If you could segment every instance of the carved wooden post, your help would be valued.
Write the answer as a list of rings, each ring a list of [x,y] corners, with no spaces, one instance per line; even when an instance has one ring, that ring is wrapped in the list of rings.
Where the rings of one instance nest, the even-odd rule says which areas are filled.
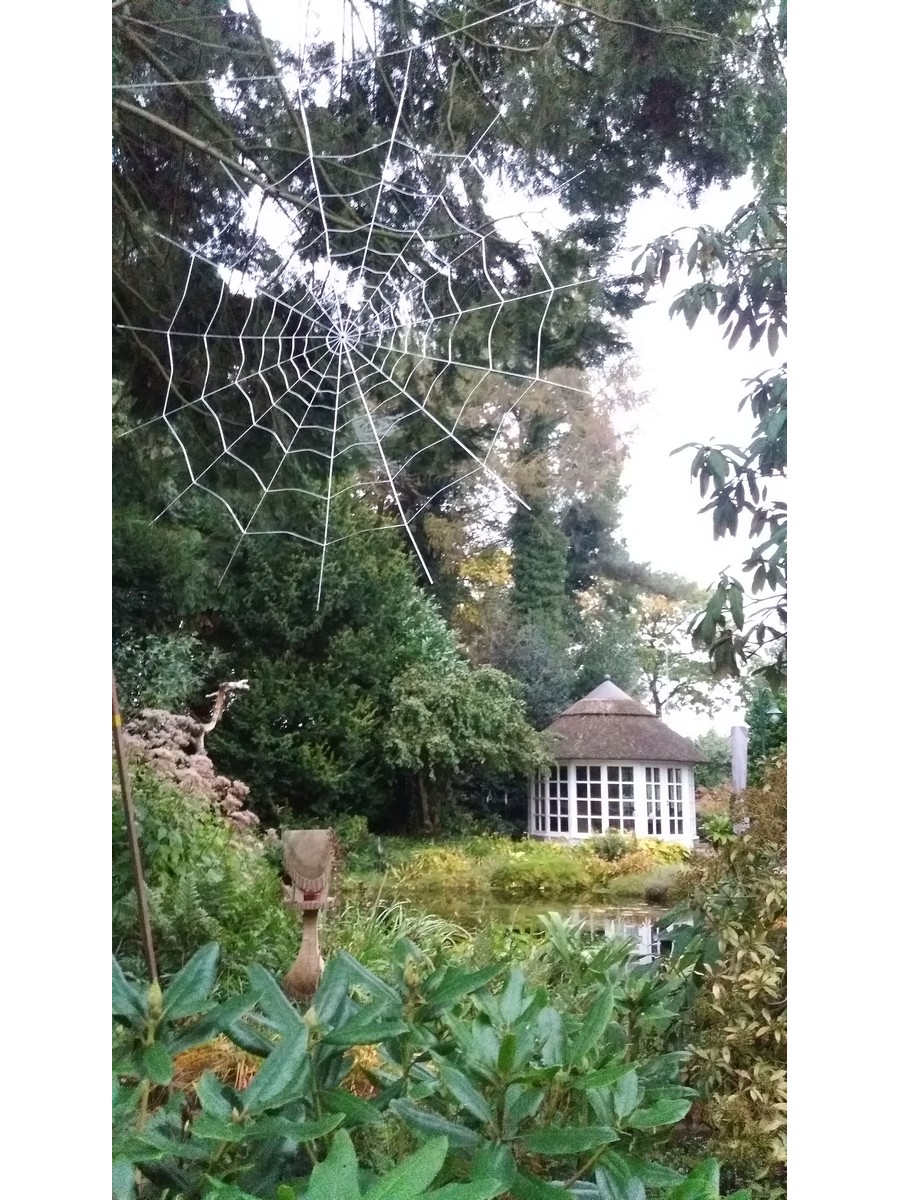
[[[291,879],[292,891],[290,904],[302,914],[302,936],[298,956],[283,982],[284,991],[293,999],[307,999],[316,991],[324,966],[318,942],[318,927],[319,913],[329,904],[328,893],[333,861],[333,842],[331,830],[293,830],[285,833],[283,839],[285,868]]]

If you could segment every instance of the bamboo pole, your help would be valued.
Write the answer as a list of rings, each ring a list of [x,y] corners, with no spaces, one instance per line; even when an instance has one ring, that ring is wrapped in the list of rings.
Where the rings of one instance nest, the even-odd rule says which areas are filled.
[[[122,719],[118,703],[115,677],[113,673],[112,682],[112,714],[113,736],[118,769],[138,906],[140,935],[151,983],[158,983],[158,978],[148,904],[138,839],[136,822],[122,737]]]

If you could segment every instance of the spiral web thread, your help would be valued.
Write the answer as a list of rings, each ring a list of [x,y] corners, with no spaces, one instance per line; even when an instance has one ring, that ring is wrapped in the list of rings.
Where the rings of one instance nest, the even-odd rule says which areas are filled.
[[[512,502],[525,504],[491,463],[523,397],[540,385],[581,393],[581,389],[544,375],[544,338],[554,300],[568,289],[598,282],[591,278],[557,284],[542,261],[525,213],[494,219],[487,228],[469,228],[451,201],[466,194],[467,185],[491,192],[491,182],[477,162],[478,145],[490,130],[490,124],[466,153],[437,152],[415,145],[406,135],[404,107],[425,42],[407,49],[403,80],[390,137],[355,154],[335,155],[313,145],[309,117],[298,89],[295,114],[301,126],[307,155],[280,181],[279,189],[304,172],[310,194],[288,202],[279,190],[248,186],[222,167],[245,201],[240,217],[250,232],[251,248],[230,262],[216,261],[207,251],[180,246],[186,261],[184,288],[166,329],[118,326],[136,333],[165,336],[169,372],[160,415],[183,455],[188,481],[159,517],[195,487],[221,502],[239,531],[230,565],[246,537],[268,534],[289,535],[320,550],[317,605],[321,602],[327,549],[348,534],[335,534],[332,514],[343,493],[377,492],[410,542],[427,577],[432,579],[412,524],[441,492],[471,478]],[[417,458],[450,441],[466,467],[451,482],[412,505],[401,494],[403,478]],[[495,344],[499,331],[525,301],[540,311],[532,359],[525,370],[506,367]],[[490,242],[509,221],[522,230],[516,240],[540,285],[523,289],[490,262]],[[374,151],[381,155],[381,173],[344,192],[330,192],[324,177],[333,164],[346,171]],[[486,298],[467,305],[453,274],[458,263],[479,264]],[[199,349],[203,382],[196,396],[186,399],[176,387],[184,356],[196,363]],[[349,231],[329,214],[342,200],[370,206],[369,221]],[[207,321],[198,328],[197,313],[210,310],[208,287],[196,298],[200,262],[216,269],[221,284]],[[396,219],[392,199],[413,199],[423,214],[408,228]],[[416,192],[397,178],[396,159],[402,154],[419,165]],[[291,493],[306,496],[303,525],[286,524]],[[494,431],[485,449],[468,427],[488,413]],[[463,386],[449,409],[441,384],[450,371]],[[246,264],[261,247],[276,264],[267,274]],[[195,414],[201,413],[208,436],[197,438]],[[228,342],[229,364],[223,371],[222,342]],[[344,470],[351,460],[367,469]]]

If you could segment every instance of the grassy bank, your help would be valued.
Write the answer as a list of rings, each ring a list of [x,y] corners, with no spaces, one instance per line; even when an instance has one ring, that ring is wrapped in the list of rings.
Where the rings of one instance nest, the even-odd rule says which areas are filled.
[[[492,896],[499,900],[632,900],[663,906],[669,903],[672,887],[685,868],[689,853],[681,846],[611,833],[574,846],[531,840],[517,840],[495,835],[479,835],[434,842],[397,838],[374,839],[359,832],[346,846],[345,882],[352,888],[377,889],[421,900],[430,895],[452,893],[459,897]]]

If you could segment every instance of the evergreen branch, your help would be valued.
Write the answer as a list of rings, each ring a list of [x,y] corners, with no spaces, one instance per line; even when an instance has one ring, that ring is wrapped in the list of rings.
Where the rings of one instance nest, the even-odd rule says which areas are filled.
[[[117,19],[120,23],[124,21],[150,29],[167,37],[172,37],[195,44],[202,47],[215,50],[221,53],[226,52],[233,57],[237,56],[251,58],[255,57],[256,51],[252,50],[244,50],[219,43],[207,42],[169,28],[161,26],[149,21],[134,17],[126,13]]]
[[[668,28],[654,27],[622,18],[613,17],[571,0],[557,0],[561,7],[567,8],[595,18],[600,21],[615,25],[633,28],[663,36],[680,37],[699,42],[718,40],[719,35],[705,31],[693,29],[685,26],[673,26]]]
[[[125,323],[124,328],[129,332],[136,345],[152,360],[159,370],[163,379],[169,381],[169,368],[165,366],[153,350],[138,337],[137,333]],[[120,313],[124,322],[128,323],[129,315],[113,292],[113,301]],[[185,406],[189,404],[173,379],[172,384],[172,391]],[[132,430],[128,430],[124,433],[134,432]]]
[[[278,184],[268,172],[258,174],[203,140],[198,138],[148,110],[119,99],[114,99],[113,104],[124,112],[138,116],[162,129],[172,136],[218,161],[222,165],[234,171],[269,195],[278,195],[296,205],[307,206],[303,198]],[[237,149],[244,150],[239,143]],[[335,217],[336,222],[340,224],[340,219]],[[345,223],[345,227],[353,228]]]
[[[201,103],[197,94],[190,91],[155,53],[153,49],[135,32],[126,28],[119,22],[123,35],[139,49],[150,63],[162,76],[170,81],[178,93],[196,111],[211,124],[233,145],[239,145],[232,129],[221,120],[217,113]]]

